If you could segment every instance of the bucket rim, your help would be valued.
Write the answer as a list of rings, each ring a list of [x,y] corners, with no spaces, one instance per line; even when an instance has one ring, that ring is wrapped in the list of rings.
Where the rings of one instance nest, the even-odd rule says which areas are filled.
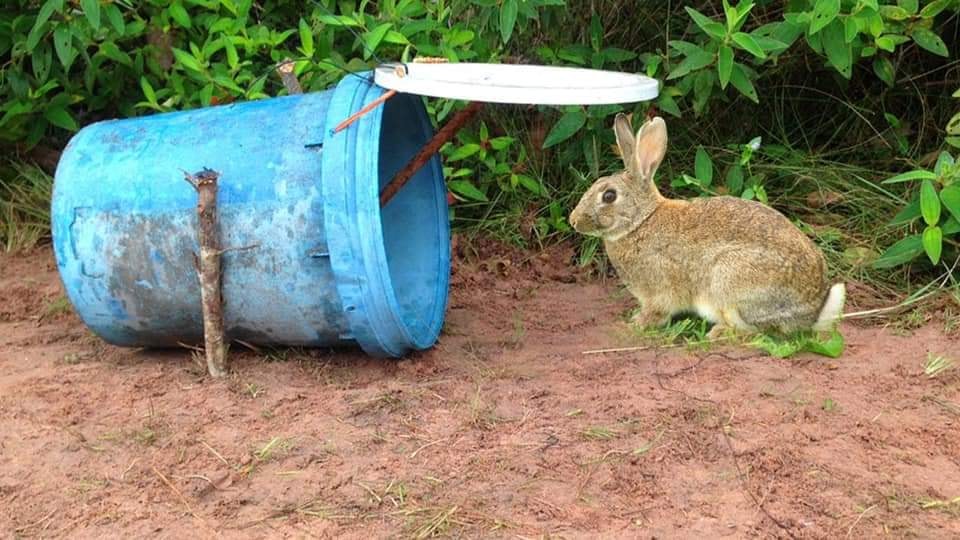
[[[390,273],[381,217],[379,198],[380,135],[386,106],[377,107],[340,132],[333,132],[336,125],[387,92],[374,83],[371,73],[362,73],[355,77],[345,77],[335,88],[326,116],[322,160],[324,221],[331,264],[343,310],[350,328],[350,335],[343,337],[355,340],[368,355],[383,357],[402,357],[412,350],[425,350],[435,345],[443,326],[449,293],[450,255],[449,219],[445,189],[439,189],[435,208],[425,210],[436,215],[438,235],[429,242],[437,247],[436,266],[438,273],[432,299],[423,303],[433,307],[424,317],[427,322],[424,330],[416,331],[405,320]],[[426,141],[434,132],[420,100],[401,95],[393,98],[406,100],[417,109],[418,125],[409,127]],[[424,167],[443,188],[444,182],[439,158],[434,157]]]

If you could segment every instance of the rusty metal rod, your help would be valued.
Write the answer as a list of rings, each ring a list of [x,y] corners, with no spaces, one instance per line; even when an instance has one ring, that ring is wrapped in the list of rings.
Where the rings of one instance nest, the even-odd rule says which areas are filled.
[[[380,204],[382,209],[410,179],[421,168],[438,152],[443,145],[451,140],[460,129],[480,112],[483,106],[483,102],[471,102],[468,106],[454,115],[434,136],[393,178],[380,193]]]

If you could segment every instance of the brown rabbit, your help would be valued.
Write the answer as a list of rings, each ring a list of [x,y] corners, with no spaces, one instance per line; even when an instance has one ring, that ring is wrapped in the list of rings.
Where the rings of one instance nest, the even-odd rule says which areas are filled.
[[[607,254],[630,292],[642,303],[642,309],[633,321],[645,327],[665,325],[674,314],[691,311],[715,324],[709,335],[713,338],[728,329],[747,333],[774,329],[784,332],[811,329],[819,331],[830,330],[839,321],[845,301],[845,285],[840,283],[827,287],[825,258],[813,242],[779,212],[760,203],[727,196],[681,200],[663,198],[652,179],[667,149],[667,129],[660,116],[647,121],[634,137],[628,117],[618,113],[614,129],[626,171],[599,179],[589,188],[571,214],[570,223],[580,233],[602,238]]]

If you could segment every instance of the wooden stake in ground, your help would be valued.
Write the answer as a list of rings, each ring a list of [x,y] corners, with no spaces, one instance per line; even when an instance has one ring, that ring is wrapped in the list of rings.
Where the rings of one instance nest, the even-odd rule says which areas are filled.
[[[287,58],[277,67],[277,71],[285,87],[290,95],[300,94],[304,93],[294,71],[295,69],[295,62],[289,58]]]
[[[226,373],[226,362],[227,344],[225,339],[221,282],[221,258],[223,251],[220,246],[217,207],[217,197],[219,173],[206,168],[195,175],[185,174],[185,180],[193,186],[198,195],[198,237],[200,248],[200,256],[195,260],[200,283],[204,334],[204,347],[209,375],[222,378]]]

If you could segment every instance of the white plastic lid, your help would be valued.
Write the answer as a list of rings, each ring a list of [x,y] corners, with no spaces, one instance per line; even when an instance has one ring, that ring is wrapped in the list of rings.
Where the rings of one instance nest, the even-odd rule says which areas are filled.
[[[375,70],[375,83],[382,87],[400,92],[432,97],[498,103],[556,105],[584,105],[629,103],[652,100],[659,95],[659,84],[657,80],[642,75],[593,69],[517,64],[443,63],[394,63],[378,66]]]

